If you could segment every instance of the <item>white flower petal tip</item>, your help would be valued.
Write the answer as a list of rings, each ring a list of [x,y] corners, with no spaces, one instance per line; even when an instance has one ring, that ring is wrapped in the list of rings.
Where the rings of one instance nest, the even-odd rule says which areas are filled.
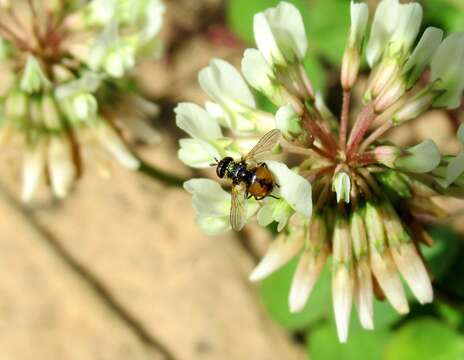
[[[297,313],[302,311],[322,271],[328,256],[328,249],[322,249],[319,254],[309,250],[309,251],[304,252],[300,260],[293,278],[289,296],[289,307],[291,313]]]
[[[308,47],[308,43],[302,17],[298,9],[293,5],[287,2],[281,2],[277,7],[268,9],[261,13],[256,14],[254,18],[254,30],[255,40],[258,48],[268,63],[285,66],[289,63],[294,63],[301,60],[305,57]]]
[[[24,155],[22,174],[22,190],[21,197],[23,202],[29,202],[31,201],[42,178],[44,174],[45,160],[45,149],[46,145],[45,141],[41,140],[40,142],[33,147],[27,149]]]
[[[337,329],[338,339],[343,343],[347,341],[349,328],[352,304],[353,287],[354,283],[350,272],[345,269],[340,269],[333,275],[332,282],[332,290],[333,304]]]
[[[50,176],[51,184],[54,194],[59,198],[64,198],[70,190],[77,175],[77,173],[73,158],[73,149],[70,140],[64,136],[58,137],[54,136],[50,138],[48,146],[48,165]]]
[[[351,24],[349,38],[348,45],[349,43],[349,47],[360,47],[362,42],[367,25],[369,14],[369,9],[366,3],[357,3],[352,0],[350,4]]]
[[[401,244],[398,248],[392,248],[392,255],[396,265],[417,299],[422,304],[431,303],[433,300],[433,291],[430,278],[424,264],[415,247],[412,243]]]
[[[264,257],[250,275],[249,280],[254,282],[262,280],[284,265],[300,252],[304,243],[304,236],[288,236],[281,234],[272,242]]]
[[[407,314],[409,311],[409,307],[400,278],[396,270],[396,267],[388,250],[385,250],[384,254],[374,253],[376,252],[371,253],[371,269],[385,295],[390,303],[397,312],[401,314]]]
[[[355,297],[355,301],[359,316],[360,323],[363,328],[369,330],[374,329],[373,310],[373,290],[372,279],[367,258],[365,258],[357,264],[355,274],[356,272]]]
[[[288,168],[285,164],[274,161],[267,161],[266,163],[275,178],[276,183],[280,186],[279,190],[281,195],[295,211],[308,219],[311,217],[312,209],[312,199],[311,184],[304,178]]]

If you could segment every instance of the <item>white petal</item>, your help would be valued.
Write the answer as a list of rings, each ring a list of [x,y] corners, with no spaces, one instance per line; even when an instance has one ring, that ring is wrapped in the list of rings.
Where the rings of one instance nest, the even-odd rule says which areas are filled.
[[[385,49],[385,47],[397,24],[399,16],[398,14],[400,5],[398,0],[382,0],[379,4],[375,13],[370,36],[366,51],[367,60],[371,68],[376,64],[382,55]]]
[[[312,199],[311,184],[304,178],[288,168],[285,164],[274,161],[267,161],[266,163],[270,170],[273,174],[277,183],[280,187],[279,190],[281,195],[290,205],[297,212],[309,219],[311,217],[312,207]]]
[[[356,3],[352,0],[350,6],[351,21],[351,25],[349,39],[349,46],[361,46],[362,41],[367,26],[369,11],[367,4],[363,3]]]
[[[258,281],[263,279],[284,265],[300,252],[304,244],[304,236],[287,236],[281,233],[271,244],[265,255],[255,269],[254,269],[249,278],[252,281]]]
[[[283,55],[280,51],[269,24],[264,13],[259,13],[254,16],[253,26],[255,42],[259,50],[266,60],[270,65],[276,64],[277,65],[286,66],[286,61]]]
[[[398,13],[398,19],[391,37],[391,43],[394,48],[389,51],[394,51],[400,50],[404,53],[409,51],[416,38],[419,31],[422,20],[423,13],[422,6],[417,3],[410,3],[406,4],[401,4]]]
[[[46,141],[42,138],[38,143],[31,147],[27,147],[24,153],[23,165],[22,174],[22,199],[25,203],[31,200],[44,174]]]
[[[382,253],[377,252],[377,250],[371,248],[370,262],[372,271],[385,295],[395,310],[401,314],[405,314],[409,312],[409,306],[404,291],[403,287],[390,253],[387,249]]]
[[[118,133],[110,126],[104,121],[99,121],[95,126],[96,134],[101,145],[110,153],[124,166],[130,169],[134,170],[138,168],[140,164],[138,160],[131,152],[123,141]]]
[[[197,139],[180,139],[179,142],[180,148],[178,151],[178,155],[179,159],[187,165],[191,167],[198,168],[209,168],[211,164],[221,157],[217,149],[208,143],[204,141]]]
[[[209,113],[196,104],[190,103],[181,103],[175,108],[177,126],[194,138],[206,140],[222,138],[222,132],[219,125],[217,123],[209,114]]]
[[[397,247],[392,247],[391,250],[393,258],[398,268],[398,269],[416,297],[421,304],[430,303],[433,301],[433,292],[431,282],[425,266],[416,249],[413,243],[409,242]]]
[[[74,163],[72,146],[70,140],[64,135],[59,136],[51,136],[49,141],[48,150],[48,164],[52,189],[56,196],[62,198],[67,195],[76,177],[76,167]]]
[[[245,106],[253,109],[256,108],[256,104],[253,95],[241,75],[236,68],[224,60],[219,59],[215,59],[211,61],[209,66],[201,70],[198,77],[200,85],[205,92],[212,98],[223,106],[226,107],[232,107],[231,110],[235,110],[234,106],[238,107]]]
[[[282,55],[288,63],[293,63],[303,60],[307,51],[308,43],[302,17],[298,9],[292,4],[285,2],[281,2],[277,7],[268,9],[263,13],[255,15],[255,21],[254,25],[256,42],[260,51],[262,52],[267,61],[271,64],[275,62],[282,65],[286,65],[279,59]]]
[[[408,86],[412,86],[419,78],[422,73],[425,69],[441,42],[443,37],[443,31],[440,29],[432,27],[428,27],[423,34],[420,40],[403,68],[403,73],[409,73],[412,69],[412,73],[409,76],[409,82]]]
[[[464,68],[464,33],[453,33],[446,38],[440,45],[432,59],[431,66],[431,80],[434,81],[440,78],[440,81],[433,87],[446,92],[437,98],[434,104],[437,107],[456,108],[461,105],[462,94],[464,86],[464,71],[461,70]]]
[[[447,188],[449,186],[461,176],[464,172],[464,151],[460,151],[458,155],[451,160],[448,165],[446,172],[446,176],[444,184]]]
[[[304,307],[312,291],[312,290],[322,271],[329,253],[328,249],[326,248],[321,249],[319,253],[309,250],[305,251],[301,257],[293,278],[289,296],[289,302],[290,312],[294,313],[301,311]]]
[[[252,87],[265,93],[273,90],[273,84],[271,80],[274,76],[270,67],[263,56],[258,50],[254,49],[246,49],[242,61],[241,66],[242,72],[246,80]]]
[[[368,261],[367,256],[357,263],[355,270],[356,277],[355,292],[355,301],[359,316],[361,326],[366,329],[374,329],[373,314],[373,289],[372,278]]]

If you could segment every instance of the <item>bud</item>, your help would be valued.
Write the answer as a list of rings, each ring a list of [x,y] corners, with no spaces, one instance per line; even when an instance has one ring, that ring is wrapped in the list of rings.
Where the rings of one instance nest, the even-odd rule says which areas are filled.
[[[42,118],[45,125],[49,130],[57,130],[61,128],[61,119],[60,114],[54,99],[52,95],[44,95],[41,100],[42,114]]]
[[[345,50],[342,63],[341,74],[341,84],[344,90],[348,91],[352,88],[356,81],[358,76],[361,60],[360,54],[358,49],[350,48]]]
[[[391,194],[399,196],[403,198],[408,198],[408,199],[412,197],[411,189],[408,182],[405,180],[405,176],[397,171],[388,170],[377,174],[376,178]]]
[[[71,143],[67,136],[64,134],[53,136],[51,135],[48,146],[48,166],[52,188],[55,195],[60,198],[64,198],[68,193],[76,177],[76,167],[73,160],[73,151]]]
[[[42,137],[34,144],[28,144],[24,153],[22,173],[22,193],[21,197],[24,202],[29,202],[32,198],[39,184],[43,177],[45,168],[45,158],[46,140]]]
[[[359,212],[360,211],[354,211],[351,216],[350,223],[351,238],[353,243],[354,257],[356,261],[355,272],[356,277],[355,294],[355,301],[358,311],[361,324],[365,329],[374,329],[373,316],[373,291],[372,276],[370,272],[369,261],[369,249],[367,240],[367,236],[363,220]]]
[[[351,14],[351,24],[348,42],[343,58],[341,73],[341,82],[343,89],[348,90],[353,86],[356,81],[358,75],[361,59],[361,51],[362,43],[367,25],[368,17],[368,6],[364,3],[355,3],[352,1],[350,6]]]
[[[421,258],[407,231],[405,230],[392,205],[388,202],[384,202],[382,209],[384,216],[384,223],[393,258],[401,274],[421,304],[430,303],[433,299],[433,292],[429,276]]]
[[[371,269],[385,295],[394,308],[401,314],[409,313],[409,308],[402,284],[392,259],[390,251],[388,248],[381,213],[373,202],[367,202],[364,218],[369,242]]]
[[[375,98],[374,108],[377,113],[381,113],[388,109],[392,105],[404,94],[406,90],[406,85],[405,80],[402,76],[398,76],[388,83],[388,84],[382,91],[376,99]]]
[[[348,335],[349,323],[350,319],[354,286],[353,263],[351,248],[350,229],[346,220],[343,216],[337,216],[333,235],[332,246],[333,257],[332,272],[332,292],[333,304],[338,335],[340,342],[346,342]]]
[[[411,99],[406,102],[402,107],[395,112],[392,118],[393,125],[398,125],[405,122],[416,118],[429,109],[437,95],[437,94],[428,88],[421,91],[417,94]]]
[[[97,100],[92,94],[88,93],[81,93],[72,97],[71,101],[72,105],[71,108],[73,117],[83,121],[91,119],[95,117],[97,113],[98,107]]]
[[[345,203],[349,203],[350,201],[351,183],[351,179],[349,175],[343,171],[339,171],[334,177],[332,181],[332,191],[336,192],[337,203],[339,203],[343,200]]]
[[[35,57],[29,54],[24,71],[21,78],[20,85],[21,90],[29,94],[37,93],[37,92],[48,89],[51,85],[50,81],[48,80],[41,67],[39,63]]]
[[[302,133],[301,120],[299,116],[296,113],[291,105],[287,105],[280,108],[277,112],[275,118],[276,124],[276,128],[280,130],[285,139],[291,141],[296,139]]]
[[[325,222],[323,218],[320,214],[313,214],[311,221],[305,250],[300,259],[297,268],[293,277],[292,283],[289,295],[289,306],[292,313],[301,311],[304,307],[311,293],[313,288],[323,269],[330,251],[327,236],[327,231]]]
[[[382,91],[391,81],[393,79],[397,78],[400,71],[400,67],[397,61],[393,59],[385,58],[374,71],[372,79],[369,82],[364,97],[366,101],[369,101],[376,98]]]
[[[430,199],[431,198],[425,197],[414,197],[408,201],[408,205],[413,211],[418,212],[422,214],[427,214],[431,215],[440,219],[444,219],[448,217],[449,213]]]
[[[379,146],[374,149],[374,155],[376,160],[380,163],[390,168],[395,168],[395,163],[396,159],[400,156],[402,152],[401,149],[395,146],[391,145],[382,145],[384,146]]]
[[[5,114],[7,118],[17,119],[22,118],[26,116],[28,111],[28,99],[27,95],[23,92],[18,90],[16,90],[7,95],[5,102]]]
[[[75,77],[73,73],[67,68],[64,66],[60,64],[54,64],[52,68],[52,72],[54,80],[58,83],[62,83],[70,81],[74,79]]]

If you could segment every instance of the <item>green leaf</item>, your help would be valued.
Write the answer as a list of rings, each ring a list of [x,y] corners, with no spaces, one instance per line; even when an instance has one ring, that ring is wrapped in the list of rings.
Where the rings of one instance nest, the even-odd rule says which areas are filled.
[[[392,336],[386,347],[385,360],[421,360],[428,359],[441,360],[464,359],[464,338],[457,333],[445,324],[433,318],[423,318],[409,322]]]
[[[429,233],[435,241],[435,244],[431,247],[422,247],[421,249],[423,254],[426,259],[427,264],[432,274],[434,279],[442,279],[448,271],[459,254],[459,250],[461,242],[460,237],[449,228],[442,226],[438,226],[428,229]]]
[[[340,67],[344,51],[350,25],[350,20],[349,1],[343,0],[313,0],[302,9],[301,8],[307,33],[309,38],[309,47],[321,55],[332,64]]]
[[[312,84],[315,91],[318,92],[322,92],[324,95],[327,85],[326,73],[320,61],[311,53],[306,56],[306,57],[303,63],[305,69]]]
[[[289,312],[288,297],[292,279],[297,263],[297,258],[287,265],[263,281],[260,290],[262,300],[271,317],[277,322],[283,326],[291,330],[298,330],[306,328],[311,324],[329,316],[331,311],[330,280],[330,271],[329,266],[325,266],[320,278],[316,284],[310,297],[308,302],[302,312],[294,314]]]
[[[346,360],[377,360],[382,359],[385,344],[389,337],[390,333],[387,329],[369,331],[361,328],[356,324],[352,324],[347,343],[343,344],[339,342],[334,323],[328,323],[323,326],[321,326],[310,332],[307,341],[307,350],[309,357],[313,360],[331,360],[335,359]]]

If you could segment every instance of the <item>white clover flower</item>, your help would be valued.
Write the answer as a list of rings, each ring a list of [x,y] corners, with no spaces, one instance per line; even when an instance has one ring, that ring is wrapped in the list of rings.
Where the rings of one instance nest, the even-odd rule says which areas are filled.
[[[300,257],[292,282],[288,300],[291,313],[303,309],[326,263],[332,267],[332,300],[339,340],[346,343],[353,304],[357,309],[362,328],[374,329],[373,302],[376,284],[395,310],[402,315],[410,311],[401,276],[421,305],[433,301],[431,282],[419,246],[424,230],[418,222],[412,226],[410,220],[417,212],[439,217],[443,216],[431,198],[435,194],[464,197],[464,150],[453,156],[443,156],[433,141],[428,140],[407,149],[382,140],[382,136],[390,129],[416,117],[433,107],[456,107],[461,98],[464,83],[462,75],[464,41],[461,34],[450,35],[442,43],[443,31],[428,27],[413,50],[422,18],[422,7],[417,3],[400,4],[398,0],[382,0],[376,11],[366,50],[367,61],[372,68],[365,96],[366,103],[358,114],[352,114],[351,97],[357,94],[351,90],[357,82],[367,24],[368,10],[366,4],[351,3],[351,29],[347,40],[340,79],[343,95],[340,120],[332,113],[305,75],[302,64],[308,46],[301,16],[293,5],[284,3],[254,16],[254,29],[258,50],[246,49],[242,63],[242,71],[247,82],[277,106],[268,134],[255,129],[256,102],[239,72],[226,63],[215,60],[200,76],[202,87],[215,102],[207,102],[207,112],[196,106],[195,116],[185,119],[185,111],[178,111],[178,125],[192,137],[181,141],[180,159],[194,167],[216,166],[216,174],[232,186],[231,195],[211,180],[202,180],[210,185],[196,188],[189,181],[185,186],[192,194],[198,222],[205,231],[216,234],[232,229],[239,230],[255,217],[261,226],[276,225],[279,233],[250,277],[252,281],[262,280],[296,257]],[[265,154],[279,153],[279,161],[271,160],[255,149],[266,148]],[[430,65],[432,71],[430,82],[419,82]],[[237,208],[243,208],[249,205],[245,218],[237,218]],[[457,133],[464,143],[464,126]],[[276,142],[276,134],[286,140]],[[246,192],[254,184],[254,192]]]

